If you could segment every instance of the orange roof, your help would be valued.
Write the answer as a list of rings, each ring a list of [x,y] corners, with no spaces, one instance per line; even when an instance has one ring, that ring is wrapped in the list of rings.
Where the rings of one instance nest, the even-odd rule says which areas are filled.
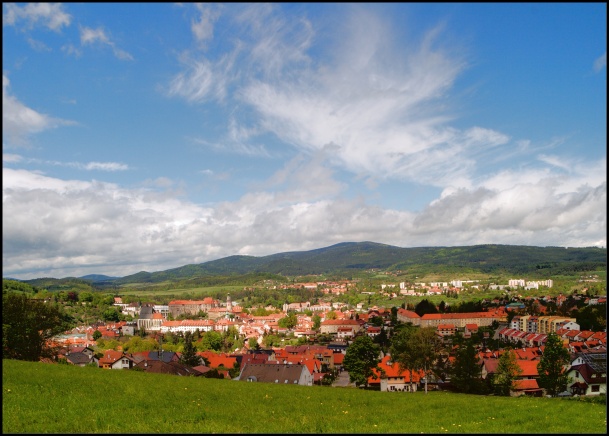
[[[515,383],[515,388],[518,390],[528,390],[539,389],[539,386],[536,379],[525,379],[523,380],[516,380]]]
[[[387,377],[403,377],[405,383],[418,382],[424,376],[424,372],[422,371],[412,373],[408,370],[400,371],[399,364],[393,361],[391,365],[387,364],[391,361],[391,355],[385,355],[377,367],[382,369]],[[380,383],[380,372],[377,368],[373,368],[373,373],[377,376],[376,380],[373,376],[368,379],[368,384]]]
[[[526,377],[539,376],[537,367],[540,361],[534,360],[516,360],[516,361],[523,371],[520,375],[520,377]]]
[[[236,357],[231,357],[224,353],[216,353],[212,351],[204,351],[195,353],[200,356],[204,357],[208,360],[210,368],[218,368],[219,366],[223,366],[229,369],[233,368],[234,365],[237,360]]]

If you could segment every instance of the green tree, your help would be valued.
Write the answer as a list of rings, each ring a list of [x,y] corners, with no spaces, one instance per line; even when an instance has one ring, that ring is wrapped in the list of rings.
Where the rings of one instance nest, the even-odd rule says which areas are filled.
[[[326,313],[326,315],[325,319],[328,320],[333,320],[337,319],[337,315],[335,311],[331,310]]]
[[[343,362],[344,369],[349,373],[350,382],[354,382],[358,387],[362,385],[367,386],[368,380],[373,374],[373,370],[378,364],[379,351],[369,336],[365,335],[356,337],[352,344],[348,346]]]
[[[419,316],[423,316],[425,314],[433,314],[438,313],[438,309],[437,308],[433,303],[426,299],[422,299],[415,307],[415,311]]]
[[[102,316],[105,322],[106,321],[111,321],[118,322],[120,319],[120,315],[116,308],[110,307],[103,312]]]
[[[96,329],[93,334],[92,336],[94,341],[96,341],[100,338],[102,337],[102,333],[98,330]]]
[[[219,332],[215,331],[210,331],[203,333],[201,339],[197,345],[197,349],[200,351],[208,351],[206,350],[220,351],[223,344],[223,340],[222,336]]]
[[[32,361],[37,361],[42,357],[50,357],[54,356],[54,350],[48,346],[48,340],[54,336],[66,330],[69,326],[69,319],[58,306],[51,303],[46,303],[37,300],[29,299],[27,294],[16,294],[12,292],[3,293],[2,315],[3,331],[3,358]]]
[[[184,338],[184,344],[182,353],[180,359],[181,363],[192,367],[200,365],[201,363],[200,357],[196,354],[197,352],[196,348],[193,343],[193,338],[191,332],[186,332]]]
[[[464,344],[457,349],[454,364],[450,367],[451,385],[459,392],[473,394],[483,393],[483,385],[481,381],[481,368],[478,362],[477,352],[472,340],[466,340]]]
[[[397,362],[403,370],[409,370],[412,372],[418,372],[422,371],[425,375],[425,392],[427,392],[427,380],[432,373],[433,366],[435,364],[442,347],[441,340],[436,333],[436,329],[432,327],[416,327],[409,325],[404,325],[392,339],[390,351],[393,361]]]
[[[292,329],[293,328],[297,325],[298,321],[296,314],[292,312],[293,313],[290,313],[285,317],[278,320],[278,326],[284,328]]]
[[[371,325],[379,327],[383,325],[384,322],[382,317],[380,316],[374,316],[369,319],[368,323]]]
[[[262,341],[263,345],[267,347],[280,346],[281,344],[281,339],[278,335],[270,333],[264,336]]]
[[[511,392],[515,389],[516,380],[522,372],[522,368],[518,365],[516,353],[511,349],[506,349],[499,359],[496,373],[493,378],[493,383],[496,395],[509,396]]]
[[[539,386],[545,389],[548,395],[554,396],[566,390],[570,380],[567,374],[567,366],[570,362],[570,355],[568,350],[564,347],[561,338],[554,332],[548,334],[545,344],[542,356],[538,365],[539,381]]]
[[[90,292],[82,292],[80,295],[80,301],[85,302],[92,302],[93,300],[93,294]]]
[[[316,314],[312,316],[311,319],[313,323],[313,328],[314,330],[318,330],[320,328],[321,324],[321,317],[318,315]]]

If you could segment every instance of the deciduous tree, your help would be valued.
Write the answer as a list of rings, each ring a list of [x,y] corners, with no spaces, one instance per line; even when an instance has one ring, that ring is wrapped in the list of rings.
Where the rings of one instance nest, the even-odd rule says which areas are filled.
[[[376,367],[378,363],[379,351],[369,336],[365,335],[363,336],[358,336],[347,349],[343,362],[343,366],[349,374],[350,382],[354,382],[358,386],[367,385],[369,377],[373,375],[372,369]]]
[[[554,332],[548,334],[545,344],[542,356],[538,365],[539,381],[539,386],[545,389],[548,395],[554,396],[566,390],[567,386],[570,381],[567,372],[567,366],[570,362],[570,355],[568,350],[564,347],[561,338]]]
[[[33,361],[37,361],[42,357],[52,357],[54,353],[53,349],[49,347],[48,340],[54,336],[64,331],[68,326],[69,318],[59,307],[52,303],[47,303],[29,298],[26,294],[19,295],[12,292],[3,293],[2,313],[3,333],[3,358]]]
[[[496,395],[509,396],[512,391],[515,390],[516,379],[522,372],[522,368],[518,365],[516,352],[508,348],[501,356],[497,367],[497,371],[493,379],[493,383]]]
[[[392,360],[398,362],[401,368],[414,372],[423,371],[425,375],[425,392],[427,392],[427,379],[432,373],[432,368],[437,359],[442,347],[441,340],[436,333],[436,329],[432,327],[416,327],[409,325],[405,325],[392,339],[391,352]]]

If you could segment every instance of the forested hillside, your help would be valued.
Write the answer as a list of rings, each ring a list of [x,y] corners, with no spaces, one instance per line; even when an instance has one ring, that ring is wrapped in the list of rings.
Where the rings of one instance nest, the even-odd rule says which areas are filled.
[[[87,287],[88,284],[108,288],[134,283],[152,283],[184,281],[194,285],[218,285],[234,283],[239,281],[251,282],[264,279],[278,279],[282,277],[320,274],[350,276],[360,272],[378,269],[399,273],[423,274],[431,272],[456,273],[478,272],[488,274],[534,275],[538,277],[550,277],[558,275],[570,275],[607,269],[606,248],[591,247],[581,248],[517,246],[509,245],[486,245],[451,247],[429,247],[405,248],[370,242],[348,242],[313,250],[288,252],[259,257],[253,256],[231,256],[199,264],[193,264],[158,272],[142,272],[119,278],[105,277],[101,280],[67,278],[59,280],[47,278],[25,281],[35,286],[58,289],[67,284]]]

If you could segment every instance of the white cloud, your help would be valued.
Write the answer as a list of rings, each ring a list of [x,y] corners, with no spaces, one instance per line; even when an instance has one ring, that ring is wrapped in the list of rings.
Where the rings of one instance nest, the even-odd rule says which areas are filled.
[[[83,46],[91,44],[92,45],[99,43],[99,44],[106,45],[111,47],[115,56],[119,59],[124,60],[133,60],[133,56],[125,51],[116,47],[115,43],[111,41],[102,27],[95,29],[84,27],[80,27],[80,39]],[[71,49],[67,48],[68,53],[72,51]]]
[[[6,144],[10,146],[23,146],[28,145],[28,138],[33,134],[63,125],[73,124],[73,122],[52,117],[38,112],[26,106],[9,93],[10,82],[7,76],[3,75],[3,121],[2,125],[3,129],[3,135],[6,135]]]
[[[606,68],[606,52],[600,56],[600,57],[595,60],[594,65],[594,71],[597,72],[597,73]]]
[[[29,3],[21,7],[14,3],[3,3],[3,25],[16,26],[19,22],[24,21],[27,28],[31,28],[39,24],[54,31],[60,31],[63,26],[69,27],[72,17],[63,10],[63,4],[59,3]]]
[[[47,52],[52,50],[43,42],[32,38],[28,38],[27,41],[30,46],[35,50],[40,52],[47,51]]]
[[[366,204],[363,199],[340,199],[344,186],[333,179],[332,171],[322,165],[324,156],[309,158],[299,156],[270,178],[265,185],[233,202],[223,202],[210,207],[202,207],[156,189],[125,189],[113,184],[92,181],[62,180],[23,170],[3,169],[3,210],[12,212],[3,216],[3,268],[6,275],[21,278],[48,276],[61,277],[91,273],[126,275],[142,270],[157,271],[237,254],[264,255],[287,251],[314,249],[340,242],[369,240],[403,247],[480,244],[485,243],[572,246],[606,245],[606,184],[603,161],[593,166],[581,161],[569,174],[548,171],[526,172],[505,171],[482,182],[479,186],[447,190],[419,214],[380,208]],[[173,188],[171,180],[159,179],[150,184],[159,189]]]
[[[89,170],[114,171],[123,171],[129,169],[128,165],[120,163],[112,162],[91,162],[84,165],[84,169]]]
[[[191,23],[191,29],[197,42],[202,46],[204,46],[205,42],[213,37],[214,22],[218,19],[220,12],[218,9],[214,8],[215,5],[197,3],[195,5],[200,15],[197,19],[193,19]]]
[[[82,45],[93,44],[97,42],[104,44],[110,44],[110,40],[106,35],[104,30],[102,28],[94,29],[89,28],[85,27],[80,27],[80,39]]]
[[[13,154],[3,153],[3,162],[10,163],[17,163],[22,161],[23,159],[24,158],[20,155]]]

